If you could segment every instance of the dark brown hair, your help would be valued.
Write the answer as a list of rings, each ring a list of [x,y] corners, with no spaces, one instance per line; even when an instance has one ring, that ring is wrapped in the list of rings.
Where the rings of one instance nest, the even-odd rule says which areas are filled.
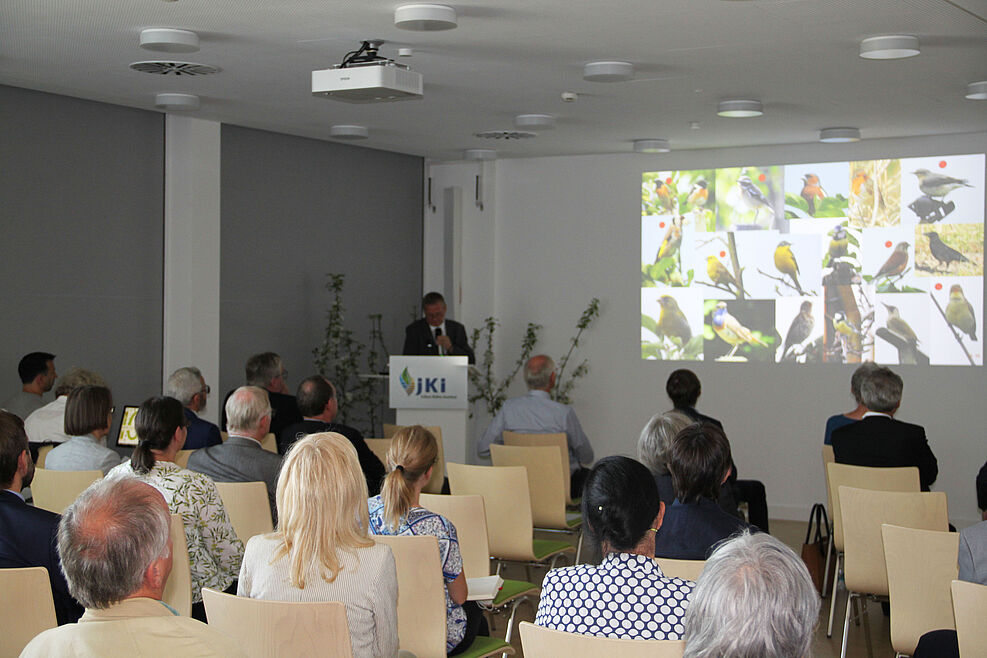
[[[102,386],[92,386],[88,385],[74,389],[69,393],[64,414],[64,432],[70,436],[83,436],[98,430],[110,427],[108,418],[113,408],[113,402],[110,390]]]

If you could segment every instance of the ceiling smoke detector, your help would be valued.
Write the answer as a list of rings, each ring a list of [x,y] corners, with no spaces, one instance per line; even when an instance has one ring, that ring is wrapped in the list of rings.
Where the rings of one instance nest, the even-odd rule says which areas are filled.
[[[163,61],[142,61],[132,63],[128,66],[133,70],[145,73],[167,75],[172,74],[178,76],[199,76],[217,73],[220,69],[217,67],[197,63],[185,62]]]
[[[464,160],[479,161],[486,161],[495,160],[497,156],[497,151],[490,149],[466,149],[463,153]]]
[[[155,107],[169,111],[190,111],[199,109],[200,105],[200,100],[198,96],[193,94],[179,93],[166,93],[156,93],[155,100]]]
[[[437,31],[453,29],[457,27],[457,17],[455,9],[449,6],[436,4],[410,4],[397,7],[394,14],[394,25],[401,29],[417,31]]]
[[[358,125],[337,124],[330,127],[330,136],[337,139],[354,140],[364,139],[368,138],[369,133],[368,128]]]
[[[482,139],[493,139],[516,140],[532,138],[538,136],[534,132],[519,130],[488,130],[474,133],[474,137]]]

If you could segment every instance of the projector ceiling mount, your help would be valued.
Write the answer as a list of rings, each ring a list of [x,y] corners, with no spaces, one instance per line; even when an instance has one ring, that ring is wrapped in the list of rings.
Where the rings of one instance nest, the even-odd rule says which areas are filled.
[[[340,101],[354,103],[371,103],[418,99],[423,96],[423,82],[422,75],[413,71],[407,66],[380,55],[378,51],[384,40],[364,40],[359,48],[346,54],[340,64],[329,69],[312,71],[312,93]]]
[[[381,39],[376,39],[372,40],[363,40],[360,48],[346,54],[338,68],[346,68],[353,65],[380,63],[389,63],[394,61],[378,55],[379,48],[386,42]]]

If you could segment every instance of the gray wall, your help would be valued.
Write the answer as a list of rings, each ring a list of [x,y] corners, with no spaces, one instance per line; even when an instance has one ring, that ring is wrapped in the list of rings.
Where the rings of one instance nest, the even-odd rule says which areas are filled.
[[[56,369],[62,374],[75,365],[99,371],[111,387],[117,407],[138,402],[160,390],[162,330],[163,115],[0,85],[0,221],[3,254],[0,265],[0,398],[6,398],[21,387],[15,367],[23,353],[38,350],[56,353]]]
[[[383,313],[383,331],[390,353],[399,353],[403,342],[403,328],[410,320],[410,312],[420,301],[422,262],[422,162],[421,158],[224,125],[222,131],[222,228],[220,344],[220,396],[214,396],[215,404],[222,404],[222,393],[243,383],[243,364],[252,353],[278,351],[289,369],[289,386],[293,391],[301,379],[315,372],[311,350],[321,342],[330,298],[324,287],[327,272],[346,273],[344,298],[348,326],[363,343],[368,341],[370,313]]]

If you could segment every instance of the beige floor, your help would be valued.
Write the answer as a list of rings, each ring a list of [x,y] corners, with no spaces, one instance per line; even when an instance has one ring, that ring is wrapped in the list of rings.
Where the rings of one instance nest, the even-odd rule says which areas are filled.
[[[828,597],[822,601],[818,625],[813,644],[813,658],[828,658],[840,656],[846,595],[841,589],[837,602],[832,639],[826,637],[830,601]],[[868,606],[870,626],[870,634],[874,656],[894,656],[889,639],[889,619],[883,615],[879,605],[871,602]],[[771,520],[771,533],[793,548],[796,552],[800,552],[806,529],[805,522]],[[863,625],[855,626],[851,623],[848,642],[847,657],[869,656]],[[506,565],[505,570],[506,577],[517,579],[527,579],[524,566]],[[533,621],[535,610],[533,606],[522,605],[517,612],[517,621]],[[498,616],[495,620],[495,627],[491,634],[503,638],[506,632],[506,617]],[[515,647],[518,656],[523,656],[516,626],[510,643]],[[544,576],[544,569],[531,568],[531,580],[536,583]]]

